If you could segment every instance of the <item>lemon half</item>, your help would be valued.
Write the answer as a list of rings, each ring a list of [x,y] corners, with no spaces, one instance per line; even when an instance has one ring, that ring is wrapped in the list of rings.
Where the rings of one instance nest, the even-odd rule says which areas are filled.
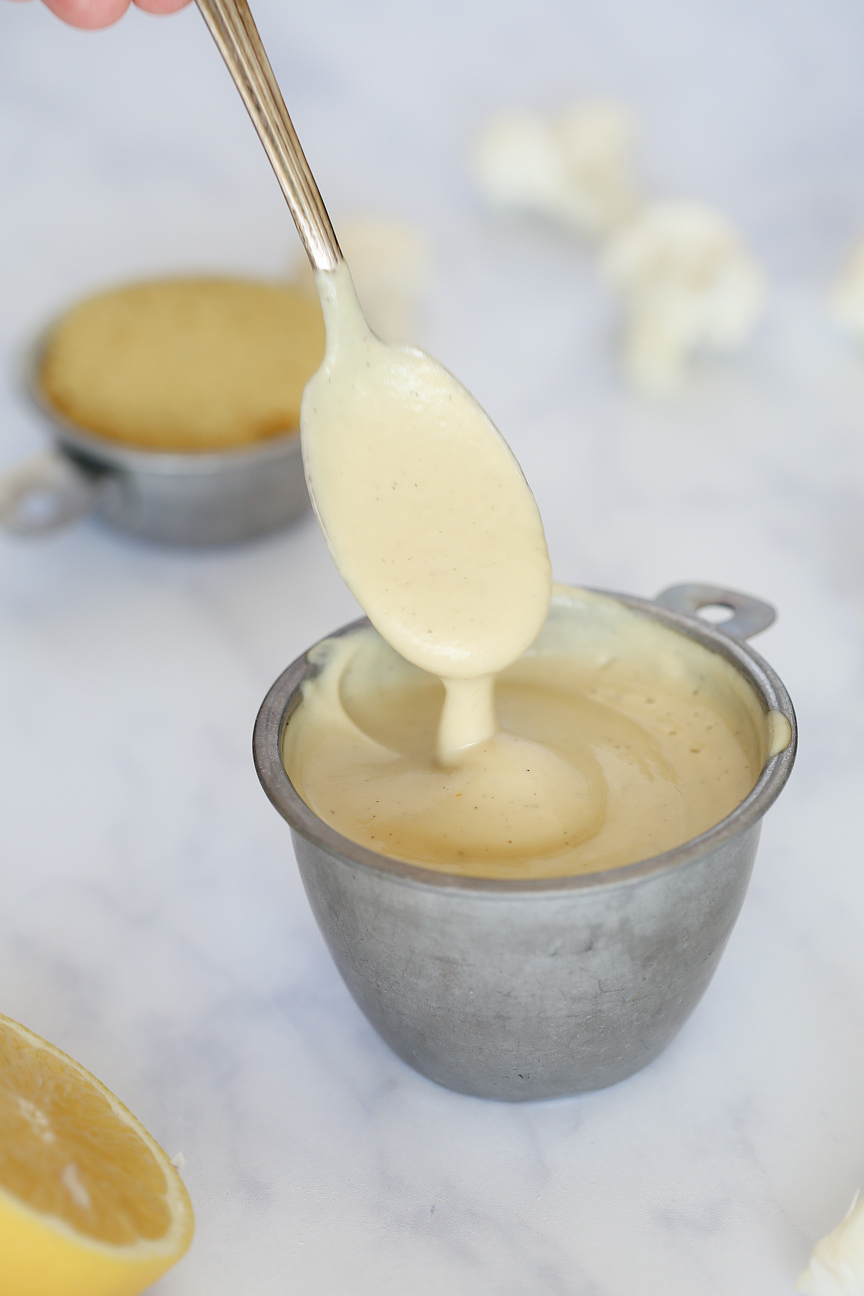
[[[187,1191],[168,1157],[137,1120],[104,1085],[71,1058],[24,1027],[0,1014],[0,1273],[3,1296],[134,1296],[154,1282],[187,1251],[195,1225]]]

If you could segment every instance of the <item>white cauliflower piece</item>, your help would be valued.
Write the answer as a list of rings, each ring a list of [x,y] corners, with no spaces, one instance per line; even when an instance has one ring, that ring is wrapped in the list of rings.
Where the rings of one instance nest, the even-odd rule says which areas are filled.
[[[626,372],[638,387],[666,393],[679,386],[693,354],[733,350],[745,343],[762,311],[766,296],[765,277],[732,224],[722,214],[698,202],[683,200],[651,202],[633,222],[612,238],[603,253],[601,266],[605,276],[624,303],[623,358]]]
[[[831,291],[829,298],[829,305],[832,313],[838,322],[864,342],[864,237],[851,250]]]
[[[578,235],[592,239],[601,238],[633,215],[640,201],[633,175],[632,159],[637,132],[635,120],[627,110],[618,104],[602,101],[577,102],[556,115],[549,116],[516,110],[490,121],[477,138],[472,155],[472,167],[478,186],[491,204],[550,217]]]
[[[431,255],[428,239],[422,231],[409,223],[389,218],[370,216],[356,216],[338,221],[337,238],[350,269],[364,313],[373,331],[385,341],[397,343],[414,342],[416,334],[416,321],[422,299],[428,287],[431,269]],[[314,294],[314,279],[307,258],[303,254],[294,269],[294,281]]]
[[[795,1289],[804,1296],[864,1296],[864,1201],[856,1194],[849,1211],[834,1231],[819,1242],[814,1249],[808,1269],[799,1278]]]

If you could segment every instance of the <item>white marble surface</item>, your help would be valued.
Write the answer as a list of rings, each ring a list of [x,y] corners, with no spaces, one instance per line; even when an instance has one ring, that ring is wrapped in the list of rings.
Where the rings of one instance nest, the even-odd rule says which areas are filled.
[[[800,710],[801,752],[791,784],[767,820],[751,891],[717,976],[690,1023],[655,1065],[615,1089],[574,1099],[512,1108],[452,1095],[412,1073],[378,1040],[342,987],[304,901],[286,830],[256,784],[248,746],[256,708],[274,677],[306,645],[354,614],[312,521],[264,542],[209,554],[160,551],[88,523],[41,543],[0,538],[2,870],[0,874],[0,1006],[77,1056],[121,1095],[172,1152],[182,1149],[199,1225],[193,1252],[157,1289],[164,1296],[364,1296],[445,1291],[467,1296],[782,1296],[864,1179],[864,845],[860,814],[864,743],[864,360],[825,318],[823,291],[846,245],[864,226],[864,28],[853,0],[703,0],[537,0],[531,5],[323,1],[304,7],[260,0],[255,10],[291,109],[333,214],[377,209],[424,224],[435,246],[437,273],[419,339],[469,383],[512,442],[539,497],[559,578],[647,594],[687,578],[731,584],[771,599],[782,615],[759,645],[784,678]],[[191,268],[276,272],[295,256],[296,238],[262,153],[196,12],[159,21],[134,12],[103,35],[67,30],[37,4],[0,4],[0,468],[40,448],[43,430],[11,381],[20,344],[75,295],[118,277]],[[492,221],[474,199],[462,160],[470,134],[489,112],[514,102],[545,107],[593,92],[623,97],[645,121],[645,174],[655,190],[712,200],[738,220],[771,275],[772,309],[744,359],[705,370],[677,406],[645,405],[620,387],[609,355],[613,313],[588,259],[550,232]]]

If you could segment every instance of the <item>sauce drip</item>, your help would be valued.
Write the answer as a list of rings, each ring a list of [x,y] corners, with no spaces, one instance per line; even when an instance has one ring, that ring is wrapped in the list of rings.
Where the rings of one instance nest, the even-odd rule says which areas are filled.
[[[500,731],[464,752],[458,767],[445,768],[436,758],[436,734],[445,700],[441,682],[398,657],[372,629],[322,643],[313,653],[321,673],[304,685],[303,700],[285,731],[283,760],[294,787],[319,817],[345,836],[383,854],[444,872],[493,877],[556,877],[622,866],[670,849],[702,833],[728,815],[753,789],[776,737],[753,690],[727,661],[691,640],[604,597],[557,588],[548,621],[532,649],[497,676],[495,688]]]
[[[608,599],[560,589],[551,607],[551,567],[537,506],[511,451],[473,397],[448,372],[418,349],[386,345],[371,332],[364,318],[346,265],[315,274],[328,334],[324,362],[305,390],[300,413],[304,460],[312,501],[335,564],[376,628],[324,643],[315,652],[320,674],[305,684],[303,701],[286,729],[282,756],[290,779],[312,810],[345,836],[384,854],[438,870],[486,876],[552,877],[617,867],[661,853],[697,836],[727,816],[753,789],[766,758],[782,748],[791,731],[783,718],[766,720],[753,691],[727,661],[694,642]]]

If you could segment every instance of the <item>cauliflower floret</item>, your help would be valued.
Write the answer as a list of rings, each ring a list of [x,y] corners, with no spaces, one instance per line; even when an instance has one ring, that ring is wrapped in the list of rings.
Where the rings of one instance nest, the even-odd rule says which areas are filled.
[[[371,328],[380,338],[393,343],[413,342],[417,332],[416,321],[421,301],[427,289],[430,277],[431,257],[428,239],[424,233],[412,224],[390,218],[370,216],[356,216],[340,220],[336,231],[340,246],[350,268],[359,299]],[[294,281],[312,294],[315,290],[311,268],[304,254],[294,267]]]
[[[830,293],[829,305],[835,319],[864,342],[864,238],[855,244],[847,258]]]
[[[655,201],[607,244],[602,257],[602,272],[624,303],[623,358],[627,374],[638,386],[655,391],[673,391],[683,378],[688,360],[697,352],[734,350],[746,341],[763,309],[766,293],[764,276],[736,230],[723,215],[693,200]]]
[[[632,158],[637,132],[635,120],[623,106],[601,100],[575,103],[556,115],[547,116],[522,111],[505,114],[488,123],[476,140],[472,156],[473,173],[482,192],[493,205],[539,214],[554,219],[580,236],[599,240],[634,214],[640,201],[632,170]]]
[[[814,1249],[809,1266],[796,1285],[796,1290],[804,1296],[864,1296],[864,1201],[856,1194],[849,1211],[834,1231],[819,1242]]]

